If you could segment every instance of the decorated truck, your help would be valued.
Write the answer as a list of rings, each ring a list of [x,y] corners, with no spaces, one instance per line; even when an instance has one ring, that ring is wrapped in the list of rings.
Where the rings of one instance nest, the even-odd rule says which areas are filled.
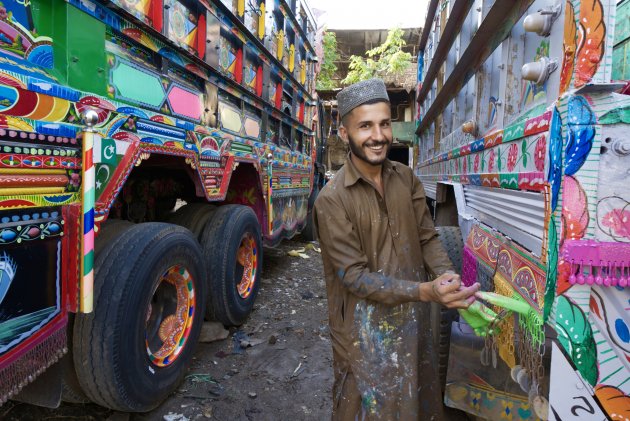
[[[626,0],[431,0],[419,47],[416,174],[422,181],[439,231],[466,285],[479,282],[483,291],[469,311],[454,313],[436,308],[432,313],[433,335],[439,351],[445,405],[491,420],[630,420],[630,186],[630,1]]]
[[[306,1],[293,0],[29,0],[1,0],[0,5],[0,403],[12,398],[53,407],[61,401],[91,402],[120,411],[147,411],[158,405],[181,381],[192,358],[203,319],[217,320],[226,325],[241,325],[252,309],[259,287],[263,245],[273,246],[305,227],[314,179],[317,128],[315,22]]]

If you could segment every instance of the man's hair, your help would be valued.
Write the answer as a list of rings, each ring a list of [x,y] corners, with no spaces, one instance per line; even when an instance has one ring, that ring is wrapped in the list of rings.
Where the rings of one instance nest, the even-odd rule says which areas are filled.
[[[391,102],[381,98],[374,98],[376,99],[371,99],[361,104],[362,105],[369,105],[383,102],[384,103],[391,104],[389,103]],[[345,127],[345,122],[348,116],[353,113],[356,108],[358,108],[357,106],[341,118],[341,125]]]

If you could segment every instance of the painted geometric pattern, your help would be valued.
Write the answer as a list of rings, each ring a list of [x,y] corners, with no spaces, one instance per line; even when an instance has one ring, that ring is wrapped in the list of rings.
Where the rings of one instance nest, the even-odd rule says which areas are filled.
[[[138,42],[145,47],[152,51],[163,55],[180,66],[190,70],[207,80],[212,80],[217,81],[215,76],[199,67],[192,61],[181,55],[174,54],[172,49],[159,39],[147,33],[140,27],[129,21],[124,21],[104,6],[97,3],[92,3],[89,8],[79,0],[69,0],[69,2],[86,13],[104,22],[115,30],[122,33]],[[271,62],[266,60],[265,56],[250,43],[247,48],[252,54],[264,60],[266,65],[270,66],[271,73],[282,74],[281,70]],[[233,27],[230,21],[226,18],[221,21],[230,27],[230,32],[244,43],[247,39],[238,28]],[[206,2],[205,6],[216,15],[222,16],[211,2]],[[286,82],[290,84],[293,90],[301,90],[300,86],[290,81]],[[225,48],[221,46],[221,55]]]
[[[43,125],[39,122],[12,116],[0,115],[0,126],[12,131],[22,130],[30,133],[24,133],[27,137],[37,130],[45,130],[45,134],[37,134],[54,143],[56,139],[76,142],[76,135],[83,128],[76,124],[79,112],[87,108],[96,110],[99,118],[95,129],[106,138],[116,139],[118,162],[124,155],[124,146],[140,143],[151,144],[154,149],[159,147],[165,153],[175,153],[180,154],[188,151],[194,159],[191,164],[199,159],[217,159],[217,153],[235,156],[258,161],[265,156],[268,145],[218,131],[210,132],[207,128],[183,121],[175,120],[170,117],[92,96],[85,96],[70,108],[68,114],[60,118],[73,123],[52,122]],[[310,156],[279,148],[273,145],[275,159],[281,167],[295,169],[310,169]],[[117,186],[111,192],[115,194],[125,179],[114,180],[110,178],[114,172],[115,165],[107,170],[108,178],[100,180],[103,185],[113,181]],[[220,191],[210,189],[206,191],[208,199],[222,198],[226,194],[227,185],[222,185]],[[98,168],[100,174],[104,174],[102,165]],[[29,200],[24,206],[34,206]],[[71,137],[59,137],[62,133]],[[47,95],[36,94],[42,98]],[[121,176],[128,172],[123,170]],[[131,163],[123,163],[127,167]],[[197,162],[194,167],[200,167]],[[21,101],[19,96],[16,101]],[[19,92],[31,92],[23,90]]]
[[[429,179],[492,187],[527,190],[542,190],[544,186],[549,127],[552,115],[552,111],[547,111],[541,115],[514,124],[503,130],[496,131],[482,138],[425,161],[418,169],[418,174],[425,179]]]
[[[544,266],[540,260],[500,234],[490,232],[478,224],[474,224],[466,241],[467,247],[479,261],[483,262],[493,270],[496,268],[496,272],[502,276],[531,306],[540,312],[544,306],[545,276]]]

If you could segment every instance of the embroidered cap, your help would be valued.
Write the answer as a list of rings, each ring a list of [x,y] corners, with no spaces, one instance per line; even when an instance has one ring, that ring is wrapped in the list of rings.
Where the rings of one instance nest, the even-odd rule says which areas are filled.
[[[366,103],[366,102],[374,100],[383,100],[389,102],[389,99],[385,85],[382,79],[374,78],[368,80],[362,81],[349,86],[345,88],[337,94],[337,105],[340,118],[342,118],[355,108]]]

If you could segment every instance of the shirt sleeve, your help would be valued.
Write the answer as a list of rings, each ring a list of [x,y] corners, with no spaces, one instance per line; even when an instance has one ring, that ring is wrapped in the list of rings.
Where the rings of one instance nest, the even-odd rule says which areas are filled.
[[[434,279],[448,271],[454,271],[453,266],[438,237],[438,234],[434,226],[426,200],[425,192],[421,182],[413,174],[412,199],[420,242],[421,242],[423,259],[425,267]]]
[[[343,204],[328,196],[320,195],[315,203],[314,212],[314,221],[320,244],[325,264],[331,265],[337,279],[353,294],[361,298],[368,299],[391,305],[420,300],[420,283],[406,280],[395,279],[378,272],[370,272],[367,264],[368,260],[362,248],[354,225],[351,221]]]

